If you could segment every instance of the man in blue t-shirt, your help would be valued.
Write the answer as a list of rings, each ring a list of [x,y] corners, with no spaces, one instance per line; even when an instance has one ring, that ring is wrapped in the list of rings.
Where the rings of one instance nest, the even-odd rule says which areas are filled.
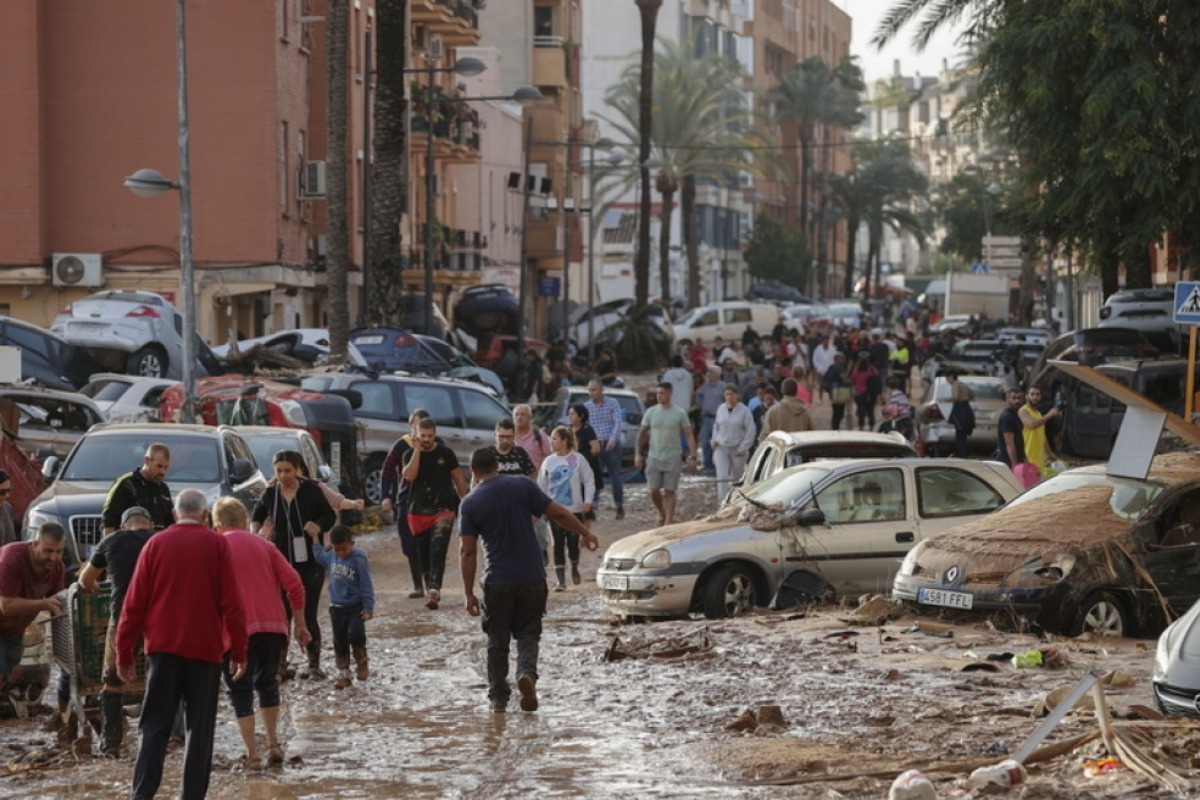
[[[478,542],[481,538],[488,564],[482,578],[484,626],[488,636],[488,696],[493,712],[504,713],[511,693],[507,678],[510,640],[517,640],[517,682],[522,710],[533,711],[539,707],[536,692],[538,648],[548,594],[541,546],[534,531],[533,519],[544,515],[567,531],[575,533],[590,551],[598,548],[598,540],[567,508],[551,500],[534,482],[522,477],[500,475],[496,452],[491,448],[480,448],[473,452],[470,465],[475,487],[463,500],[460,509],[460,562],[467,612],[479,617],[482,605],[474,593]]]

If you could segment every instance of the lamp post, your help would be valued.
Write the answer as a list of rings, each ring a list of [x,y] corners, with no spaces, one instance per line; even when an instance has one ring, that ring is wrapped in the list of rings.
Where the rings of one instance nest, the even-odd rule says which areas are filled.
[[[186,58],[186,27],[185,0],[177,0],[177,44],[179,181],[171,181],[155,170],[141,168],[125,179],[124,185],[139,197],[152,198],[172,189],[177,190],[180,196],[180,285],[183,304],[182,317],[183,336],[181,374],[183,387],[182,422],[191,423],[195,418],[195,376],[197,311],[193,273],[189,129]]]

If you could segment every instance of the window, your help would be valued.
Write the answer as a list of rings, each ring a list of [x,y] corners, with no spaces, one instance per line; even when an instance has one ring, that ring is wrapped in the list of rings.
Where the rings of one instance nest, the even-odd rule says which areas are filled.
[[[350,388],[360,393],[362,398],[361,404],[356,413],[366,416],[389,420],[406,419],[407,415],[401,416],[398,412],[391,384],[384,382],[376,382],[364,381],[353,384]]]
[[[747,307],[743,308],[724,309],[725,322],[728,324],[733,324],[750,323],[752,320],[751,310]]]
[[[279,132],[279,150],[277,156],[277,166],[279,185],[278,205],[281,215],[286,217],[288,213],[289,161],[289,138],[288,125],[287,121],[281,121]]]
[[[498,420],[509,418],[509,414],[505,408],[485,394],[480,392],[465,390],[459,390],[459,396],[462,403],[466,429],[493,431]]]
[[[770,465],[772,463],[775,450],[773,445],[765,444],[759,447],[759,452],[755,457],[757,460],[751,473],[752,477],[749,483],[754,483],[763,479],[767,476]]]
[[[1006,501],[997,491],[973,474],[957,468],[917,468],[918,507],[920,516],[928,518],[968,514],[982,514],[997,508]]]
[[[534,7],[534,19],[535,37],[550,37],[555,35],[554,16],[554,6],[547,6],[539,5]]]
[[[449,387],[423,384],[404,384],[402,389],[405,417],[418,408],[428,410],[438,427],[461,427],[461,422],[457,411],[453,392]]]
[[[49,346],[46,337],[40,333],[17,325],[10,324],[5,326],[5,337],[11,345],[16,346],[22,349],[38,355],[46,359],[50,360]]]
[[[874,521],[897,521],[905,519],[905,499],[903,473],[898,469],[881,469],[861,472],[849,475],[820,490],[816,502],[830,524],[852,523]]]
[[[715,310],[708,310],[697,318],[694,326],[712,326],[717,325],[719,321],[718,312]]]
[[[1200,493],[1193,492],[1184,496],[1170,514],[1171,524],[1163,526],[1164,534],[1160,542],[1161,547],[1176,547],[1200,545]]]

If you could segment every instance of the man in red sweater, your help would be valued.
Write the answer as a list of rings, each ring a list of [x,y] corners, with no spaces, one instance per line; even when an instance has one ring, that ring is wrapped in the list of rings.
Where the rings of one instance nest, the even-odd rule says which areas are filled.
[[[186,489],[175,498],[176,523],[150,539],[142,550],[123,606],[117,634],[117,661],[119,678],[126,683],[135,680],[134,646],[143,635],[147,664],[146,689],[140,726],[141,742],[134,773],[133,798],[140,800],[154,797],[161,781],[163,764],[176,710],[182,700],[186,722],[185,760],[181,798],[205,798],[209,782],[221,668],[225,648],[224,635],[229,634],[230,671],[235,681],[245,672],[247,633],[241,597],[236,584],[228,541],[204,524],[208,503],[200,490]]]

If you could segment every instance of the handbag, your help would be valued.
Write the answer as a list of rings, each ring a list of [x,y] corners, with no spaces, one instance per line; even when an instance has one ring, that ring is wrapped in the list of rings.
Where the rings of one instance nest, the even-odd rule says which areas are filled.
[[[851,398],[851,389],[847,386],[837,386],[830,389],[831,402],[834,404],[844,404],[849,402]]]

